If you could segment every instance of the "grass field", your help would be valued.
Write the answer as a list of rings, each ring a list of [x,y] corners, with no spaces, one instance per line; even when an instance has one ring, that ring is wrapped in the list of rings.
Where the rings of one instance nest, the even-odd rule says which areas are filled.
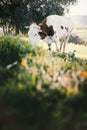
[[[67,52],[71,51],[76,50],[76,56],[80,58],[86,58],[87,60],[87,46],[82,45],[84,44],[80,45],[79,46],[79,42],[77,45],[73,44],[70,44],[66,45],[66,52]],[[74,33],[72,34],[77,36],[87,43],[87,27],[82,27],[84,28],[78,28],[74,29],[72,33]]]
[[[76,53],[76,57],[84,59],[87,59],[87,46],[81,45],[76,44],[78,45],[76,45],[72,43],[68,44],[66,44],[66,47],[65,52],[70,53],[68,52],[73,52],[75,49]],[[47,49],[48,47],[46,43],[43,43],[42,41],[37,45]],[[52,45],[52,50],[55,51],[56,51],[56,48],[54,42]]]
[[[73,34],[77,35],[81,38],[87,41],[87,27],[83,27],[79,28],[75,28],[72,32]]]
[[[72,51],[76,50],[76,57],[84,59],[87,59],[87,46],[82,45],[68,44],[66,46],[66,52]]]
[[[67,52],[73,52],[75,49],[76,53],[76,57],[84,59],[87,59],[87,46],[76,44],[76,45],[72,43],[68,43],[67,45],[66,43],[66,47],[65,52],[69,53]],[[38,44],[38,46],[42,47],[46,49],[48,49],[48,48],[47,44],[42,41],[41,40]],[[52,46],[52,50],[55,51],[56,51],[55,43],[53,43]],[[22,38],[25,40],[27,40],[27,38]]]

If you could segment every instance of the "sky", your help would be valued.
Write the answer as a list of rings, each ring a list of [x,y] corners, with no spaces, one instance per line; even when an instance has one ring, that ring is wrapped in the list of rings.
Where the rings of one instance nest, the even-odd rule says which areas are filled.
[[[71,5],[70,7],[70,11],[68,15],[87,15],[87,0],[78,0],[78,3],[74,4],[76,5]]]

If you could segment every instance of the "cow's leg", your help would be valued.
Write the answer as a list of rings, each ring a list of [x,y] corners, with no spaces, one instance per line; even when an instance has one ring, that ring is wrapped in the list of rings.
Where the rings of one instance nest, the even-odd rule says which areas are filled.
[[[61,52],[64,41],[63,39],[61,40],[60,41],[60,52]]]
[[[56,48],[56,49],[59,53],[60,49],[60,42],[59,37],[56,33],[55,31],[55,35],[53,37],[53,42],[55,42]]]
[[[63,52],[65,52],[65,50],[66,42],[64,42],[63,48]]]
[[[61,42],[60,47],[60,53],[62,49],[63,42]]]
[[[51,44],[49,42],[48,45],[49,50],[51,50]]]
[[[67,37],[66,37],[65,41],[64,39],[63,51],[64,53],[65,51],[65,47],[67,42],[68,42],[70,35]]]
[[[59,53],[60,49],[60,43],[59,38],[56,43],[55,41],[56,47],[56,49]]]

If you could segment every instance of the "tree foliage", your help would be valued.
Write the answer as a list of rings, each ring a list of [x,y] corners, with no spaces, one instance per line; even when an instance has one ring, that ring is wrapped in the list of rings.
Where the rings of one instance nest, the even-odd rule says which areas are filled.
[[[8,24],[14,27],[15,27],[16,31],[16,33],[19,33],[19,30],[23,30],[24,25],[29,24],[29,22],[35,21],[38,22],[40,21],[45,17],[51,14],[56,14],[63,15],[64,13],[64,9],[68,7],[69,7],[70,4],[73,4],[77,1],[75,0],[0,0],[0,17],[1,21],[0,19],[1,24],[3,24],[10,23]]]

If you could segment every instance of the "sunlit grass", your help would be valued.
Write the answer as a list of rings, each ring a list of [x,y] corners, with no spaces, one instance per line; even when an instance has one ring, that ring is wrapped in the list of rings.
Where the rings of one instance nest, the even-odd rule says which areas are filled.
[[[83,59],[87,59],[87,46],[81,45],[77,45],[70,43],[72,44],[67,44],[66,47],[66,52],[70,52],[71,50],[71,52],[75,50],[76,50],[76,57],[83,58]]]
[[[84,40],[86,40],[87,42],[87,27],[83,27],[81,28],[76,28],[71,32],[75,35],[77,35]]]
[[[66,47],[65,52],[70,53],[68,52],[73,52],[75,49],[76,53],[76,57],[83,58],[83,59],[87,59],[87,46],[81,45],[76,44],[78,45],[76,45],[72,43],[68,44],[66,44]],[[48,48],[47,44],[41,41],[38,43],[38,46],[43,47],[43,48],[48,49]],[[56,51],[56,48],[54,43],[53,42],[52,46],[51,46],[53,51]]]

